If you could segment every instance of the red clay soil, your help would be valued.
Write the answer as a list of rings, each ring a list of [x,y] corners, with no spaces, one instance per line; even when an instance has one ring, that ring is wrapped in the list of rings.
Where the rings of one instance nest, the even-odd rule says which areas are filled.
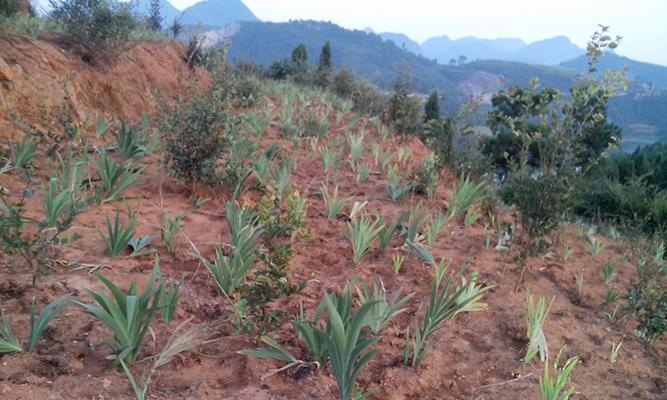
[[[441,234],[433,248],[434,256],[447,258],[454,273],[468,261],[470,271],[477,271],[482,282],[495,287],[487,294],[488,311],[459,316],[434,335],[438,341],[418,368],[402,365],[403,333],[423,313],[433,270],[408,254],[399,276],[392,269],[392,250],[371,253],[358,265],[353,264],[351,246],[344,234],[345,219],[328,220],[322,199],[316,192],[323,178],[321,163],[305,141],[299,148],[280,138],[278,127],[272,127],[262,144],[282,143],[284,155],[297,161],[291,179],[308,198],[307,238],[295,245],[294,280],[308,280],[305,291],[273,306],[296,314],[300,301],[311,312],[320,301],[324,290],[341,289],[355,274],[367,281],[380,278],[391,295],[399,288],[414,295],[407,312],[398,316],[384,332],[377,354],[361,376],[360,384],[372,393],[371,399],[481,399],[520,400],[537,399],[541,363],[536,361],[519,371],[526,344],[524,313],[527,293],[556,299],[544,328],[554,358],[562,344],[567,345],[563,357],[580,356],[571,384],[576,388],[572,399],[667,399],[667,346],[664,339],[653,348],[634,337],[635,322],[629,317],[610,325],[603,313],[610,311],[602,305],[607,290],[600,273],[605,260],[630,259],[619,267],[615,283],[625,289],[632,278],[638,247],[624,242],[603,240],[605,246],[600,256],[592,257],[576,226],[567,226],[551,257],[530,258],[524,286],[515,292],[518,273],[513,262],[515,251],[501,252],[485,247],[484,218],[469,227],[456,220]],[[156,323],[140,354],[140,360],[159,351],[179,323],[191,318],[193,323],[221,322],[215,329],[219,339],[162,367],[152,381],[152,399],[287,399],[306,400],[339,398],[330,369],[268,375],[282,364],[241,356],[236,351],[255,346],[251,339],[233,332],[233,311],[202,265],[189,255],[188,238],[205,254],[210,256],[217,241],[230,239],[223,208],[230,195],[230,189],[199,189],[199,195],[210,198],[199,211],[191,211],[191,190],[176,183],[162,170],[159,154],[145,158],[146,170],[139,185],[128,191],[129,203],[141,215],[137,234],[159,237],[162,212],[185,214],[176,256],[169,256],[160,240],[155,241],[164,275],[185,281],[175,323]],[[160,44],[141,45],[106,72],[97,71],[67,55],[50,42],[0,39],[0,57],[21,74],[2,86],[2,110],[10,109],[34,125],[39,119],[36,109],[42,101],[53,111],[62,103],[62,82],[68,77],[74,109],[81,115],[123,115],[137,118],[158,109],[154,89],[166,97],[175,97],[184,68],[178,47]],[[109,350],[101,341],[110,335],[108,330],[73,306],[52,322],[36,354],[0,355],[0,399],[131,399],[131,388],[122,372],[110,369]],[[56,264],[53,271],[30,287],[30,274],[13,264],[0,269],[0,305],[20,338],[27,337],[28,311],[34,296],[40,308],[67,292],[85,296],[84,290],[101,286],[88,272]],[[133,281],[143,284],[150,274],[152,259],[108,258],[98,230],[103,229],[105,215],[125,209],[124,203],[91,208],[78,218],[73,230],[85,238],[58,250],[57,259],[107,265],[101,272],[125,288]],[[368,210],[393,219],[419,202],[434,214],[444,207],[456,181],[446,175],[432,200],[417,195],[396,204],[386,198],[386,175],[371,173],[369,181],[359,184],[349,168],[341,168],[340,195],[350,202],[369,199]],[[382,141],[368,124],[367,142],[375,139],[385,148],[407,147],[413,155],[411,162],[415,164],[429,152],[418,140],[400,144],[396,137]],[[272,335],[297,355],[304,354],[287,319],[283,327]],[[12,139],[23,135],[9,117],[1,116],[3,134]],[[609,363],[611,345],[624,341],[617,364]],[[584,295],[577,295],[576,275],[584,269]],[[568,263],[560,261],[563,246],[571,246],[573,255]],[[341,134],[333,119],[327,141]],[[248,190],[242,201],[250,202],[259,195]],[[137,374],[149,367],[146,362],[133,367]],[[12,178],[0,183],[11,188],[19,184]],[[397,238],[390,247],[401,247]]]

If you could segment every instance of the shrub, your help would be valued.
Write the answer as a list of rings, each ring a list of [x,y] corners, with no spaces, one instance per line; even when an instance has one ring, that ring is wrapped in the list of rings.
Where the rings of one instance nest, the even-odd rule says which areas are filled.
[[[131,45],[131,34],[139,25],[139,21],[133,12],[133,3],[108,0],[50,0],[52,18],[61,23],[67,36],[71,41],[74,47],[87,62],[109,61],[128,49]]]
[[[217,95],[210,93],[209,95],[197,97],[189,104],[183,107],[178,107],[166,116],[163,128],[165,135],[165,143],[164,164],[175,178],[189,182],[201,182],[209,184],[215,183],[217,179],[215,171],[216,163],[224,148],[225,144],[221,131],[227,116],[225,109]]]
[[[394,92],[388,103],[388,108],[386,118],[386,122],[392,125],[398,134],[409,135],[415,134],[420,131],[422,119],[421,108],[421,104],[419,100],[411,95],[409,89],[410,84],[408,76],[401,75],[394,84]]]
[[[667,275],[661,255],[659,260],[647,260],[642,258],[637,265],[637,279],[629,289],[626,296],[627,302],[626,310],[634,315],[638,322],[636,333],[654,345],[659,340],[667,329]]]
[[[0,17],[13,17],[19,10],[19,0],[0,0]]]

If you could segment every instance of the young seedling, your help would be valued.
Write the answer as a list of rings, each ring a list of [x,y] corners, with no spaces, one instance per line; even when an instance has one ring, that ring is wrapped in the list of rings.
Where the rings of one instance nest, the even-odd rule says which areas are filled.
[[[173,219],[166,211],[163,213],[162,228],[162,238],[164,242],[165,246],[170,254],[175,254],[176,248],[175,239],[176,235],[180,232],[182,225],[182,220],[184,216],[182,214],[178,214]]]
[[[409,301],[412,295],[401,296],[402,289],[399,289],[389,301],[386,291],[383,285],[379,286],[374,282],[372,290],[366,283],[362,283],[361,286],[356,288],[359,299],[361,305],[371,302],[375,303],[370,312],[370,319],[369,328],[374,335],[380,335],[392,318],[406,310],[403,306]]]
[[[195,326],[182,334],[178,334],[182,326],[181,324],[174,332],[165,347],[154,359],[154,363],[150,370],[145,374],[141,378],[138,383],[130,370],[126,361],[121,358],[119,362],[129,381],[135,395],[136,400],[145,400],[149,390],[150,383],[152,378],[160,367],[167,364],[179,354],[195,349],[205,343],[205,326]]]
[[[565,390],[565,386],[569,383],[570,376],[578,361],[578,357],[574,357],[567,360],[565,364],[562,368],[558,368],[558,361],[563,350],[561,350],[554,366],[557,373],[555,379],[550,376],[548,359],[544,364],[544,373],[540,380],[540,388],[541,400],[568,400],[574,391],[573,387]]]
[[[28,352],[30,353],[34,352],[45,331],[49,323],[70,305],[72,304],[71,296],[66,295],[57,299],[42,310],[37,319],[36,316],[36,306],[35,299],[33,298],[30,311],[30,333],[28,343]]]
[[[404,258],[402,255],[398,254],[394,254],[392,257],[394,271],[397,275],[399,274],[404,262]]]
[[[584,274],[585,270],[583,269],[577,273],[576,279],[577,293],[580,299],[582,296],[584,284]]]
[[[345,206],[344,202],[339,199],[338,195],[339,189],[338,185],[335,186],[333,193],[329,193],[328,187],[324,183],[322,186],[321,193],[326,207],[328,211],[327,214],[328,219],[332,220],[336,219],[338,215],[342,212]]]
[[[97,291],[87,290],[88,294],[96,304],[80,303],[86,313],[96,318],[106,326],[113,334],[113,339],[104,342],[114,350],[115,365],[119,365],[122,360],[128,367],[134,363],[144,338],[148,332],[154,316],[158,309],[159,300],[161,295],[159,261],[156,257],[154,268],[150,278],[143,292],[139,295],[135,282],[131,285],[127,292],[123,291],[108,279],[101,275],[97,276],[110,292],[111,296],[106,295],[103,291]]]
[[[547,308],[546,301],[542,296],[535,305],[531,294],[528,297],[526,313],[528,347],[521,366],[523,368],[539,353],[541,362],[546,362],[548,352],[547,341],[543,329],[543,325],[550,309],[555,299],[552,300]]]
[[[444,259],[442,259],[436,271],[431,288],[431,293],[425,315],[421,322],[416,321],[414,333],[406,332],[406,343],[403,355],[404,363],[409,364],[414,367],[422,360],[425,351],[430,347],[428,342],[430,335],[437,331],[445,322],[450,320],[460,313],[481,311],[486,309],[486,304],[481,301],[489,287],[479,286],[474,279],[469,282],[464,281],[458,289],[453,291],[453,279],[449,275],[443,285],[443,280],[447,272]]]
[[[605,283],[608,284],[614,279],[616,270],[616,266],[610,262],[608,261],[603,265],[602,272],[602,276]]]
[[[593,257],[597,257],[601,252],[604,247],[603,243],[597,238],[589,235],[588,240],[589,246],[591,254]]]
[[[10,321],[0,312],[0,355],[5,354],[19,353],[23,351],[21,343],[15,336],[11,327]]]
[[[383,227],[378,219],[373,220],[370,216],[366,215],[359,217],[351,215],[347,228],[347,236],[351,240],[355,263],[359,263],[364,256],[368,253],[373,242],[375,241]]]
[[[469,178],[462,175],[459,183],[455,189],[448,211],[448,217],[453,218],[465,214],[479,202],[485,196],[486,190],[486,186],[484,182],[474,183]]]
[[[96,203],[99,205],[119,200],[121,194],[130,187],[136,184],[143,171],[142,169],[133,170],[129,164],[118,164],[109,156],[107,152],[103,152],[101,157],[97,164],[97,174],[102,185],[94,188]]]
[[[611,364],[615,364],[618,360],[619,353],[623,343],[622,341],[617,344],[612,344],[610,355],[610,362]]]
[[[564,262],[567,262],[571,257],[573,253],[572,248],[568,246],[566,246],[563,251],[563,253],[562,258]]]
[[[447,215],[444,213],[439,213],[437,217],[433,220],[432,224],[428,230],[426,236],[427,242],[429,247],[432,247],[435,242],[437,235],[441,232],[445,225],[447,221]]]
[[[196,254],[212,275],[224,295],[229,298],[243,283],[248,272],[258,258],[259,239],[264,231],[247,209],[239,209],[231,203],[226,205],[228,225],[232,234],[232,257],[225,256],[221,243],[216,248],[216,260],[212,263],[200,254]]]
[[[100,233],[106,245],[108,253],[112,258],[117,256],[127,249],[132,239],[135,232],[135,226],[137,218],[137,214],[135,214],[130,211],[130,220],[127,226],[123,225],[120,218],[120,212],[117,211],[115,217],[113,225],[108,217],[106,217],[107,235]]]

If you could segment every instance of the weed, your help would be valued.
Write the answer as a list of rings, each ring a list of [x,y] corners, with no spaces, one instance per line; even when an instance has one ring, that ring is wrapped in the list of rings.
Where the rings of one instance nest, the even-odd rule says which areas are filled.
[[[572,248],[568,246],[566,246],[563,251],[563,253],[562,258],[564,262],[567,262],[571,257],[573,253]]]
[[[148,247],[154,238],[150,236],[144,236],[142,237],[134,237],[129,240],[128,245],[131,250],[130,257],[140,257],[148,255],[153,253],[156,251],[153,249],[149,249]]]
[[[168,324],[172,322],[180,296],[181,283],[177,281],[169,281],[166,284],[161,276],[161,280],[160,284],[162,288],[161,295],[158,303],[158,307],[163,320]]]

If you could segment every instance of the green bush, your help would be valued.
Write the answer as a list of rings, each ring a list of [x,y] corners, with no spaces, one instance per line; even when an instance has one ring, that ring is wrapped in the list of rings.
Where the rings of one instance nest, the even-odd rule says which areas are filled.
[[[640,260],[637,266],[637,280],[630,288],[626,296],[627,302],[626,310],[634,315],[638,322],[637,331],[638,336],[642,337],[654,344],[658,341],[667,330],[667,271],[662,260],[663,254],[660,254],[660,258],[657,263],[652,260],[648,261],[644,259]]]
[[[332,89],[335,94],[344,99],[350,99],[353,103],[353,111],[373,116],[377,116],[381,115],[385,112],[387,101],[386,96],[379,91],[374,85],[358,77],[347,69],[343,69],[333,77]]]
[[[196,97],[190,104],[177,108],[166,115],[163,130],[165,137],[165,143],[164,164],[175,178],[189,182],[201,182],[209,184],[217,182],[216,171],[216,163],[223,150],[225,143],[221,132],[227,117],[227,109],[224,101],[215,93],[209,93],[208,95]]]
[[[93,63],[101,61],[108,61],[130,48],[132,32],[141,24],[133,11],[133,3],[108,0],[49,0],[52,8],[51,17],[62,24],[64,28],[64,32],[77,52],[82,56],[85,61]]]
[[[19,2],[16,0],[0,0],[0,17],[13,17],[19,10]]]

